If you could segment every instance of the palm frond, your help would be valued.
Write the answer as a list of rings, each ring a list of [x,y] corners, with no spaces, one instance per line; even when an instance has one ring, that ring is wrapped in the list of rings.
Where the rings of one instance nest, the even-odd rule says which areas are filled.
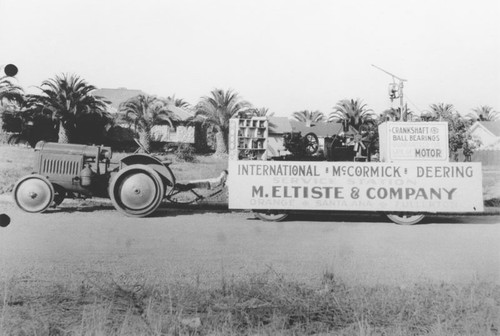
[[[216,125],[223,129],[229,128],[229,120],[235,115],[252,107],[251,104],[245,100],[241,99],[237,93],[230,90],[225,91],[220,89],[213,89],[209,96],[202,97],[195,108],[195,118],[197,117],[205,123]]]
[[[110,120],[111,118],[107,112],[107,101],[101,97],[90,94],[97,88],[87,83],[84,79],[74,74],[62,74],[57,75],[53,78],[43,81],[39,88],[43,94],[30,97],[31,100],[38,100],[38,104],[44,105],[46,109],[52,111],[54,119],[60,119],[66,122],[74,119],[80,115],[85,114],[97,114]]]
[[[325,117],[323,113],[319,111],[301,110],[303,111],[298,111],[293,113],[291,118],[301,122],[317,122],[324,121]]]
[[[334,106],[333,111],[329,116],[329,121],[340,121],[345,120],[349,121],[349,124],[355,128],[358,129],[363,125],[370,123],[377,119],[375,112],[359,99],[342,99]]]
[[[477,116],[479,120],[484,121],[495,121],[500,120],[500,112],[499,112],[495,110],[490,106],[484,105],[476,108],[472,110]]]

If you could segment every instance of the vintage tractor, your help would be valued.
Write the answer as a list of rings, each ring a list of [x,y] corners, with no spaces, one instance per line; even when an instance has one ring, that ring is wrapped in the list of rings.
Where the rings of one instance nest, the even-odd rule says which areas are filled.
[[[218,178],[212,179],[192,181],[187,183],[178,183],[169,167],[170,161],[163,161],[156,157],[146,153],[137,153],[131,154],[121,159],[116,168],[110,170],[112,152],[110,147],[69,144],[48,143],[41,141],[35,146],[35,157],[33,173],[20,179],[16,184],[13,191],[15,202],[24,211],[34,213],[46,211],[50,206],[57,206],[66,198],[86,198],[95,197],[110,198],[115,208],[126,215],[134,217],[143,217],[152,214],[164,199],[171,200],[172,195],[197,188],[212,189],[224,185],[227,174],[224,170]]]

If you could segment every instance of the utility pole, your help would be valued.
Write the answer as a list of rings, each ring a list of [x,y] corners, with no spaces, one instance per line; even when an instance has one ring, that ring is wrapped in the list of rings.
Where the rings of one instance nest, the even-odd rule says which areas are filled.
[[[404,109],[403,94],[404,82],[408,80],[404,79],[403,79],[377,66],[373,64],[372,65],[372,66],[384,72],[389,75],[393,77],[393,82],[390,86],[389,94],[390,96],[391,102],[396,98],[400,98],[400,120],[404,119],[403,118],[403,107]],[[396,85],[396,79],[399,80],[398,89],[398,90],[395,89]]]

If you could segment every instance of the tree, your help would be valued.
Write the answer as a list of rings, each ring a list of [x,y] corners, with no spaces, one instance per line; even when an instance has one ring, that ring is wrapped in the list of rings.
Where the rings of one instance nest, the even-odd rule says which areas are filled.
[[[58,124],[52,117],[52,112],[41,103],[38,95],[30,94],[25,95],[25,96],[19,112],[16,117],[21,121],[21,134],[22,138],[26,139],[32,147],[35,147],[36,143],[41,140],[45,141],[56,142],[58,141],[58,129],[57,131]]]
[[[458,113],[452,104],[441,103],[437,104],[432,104],[429,106],[430,110],[426,111],[422,114],[422,119],[426,121],[444,121],[449,120]]]
[[[141,94],[124,101],[119,107],[119,111],[125,113],[125,118],[129,123],[134,125],[135,130],[139,136],[139,141],[143,146],[146,151],[150,151],[151,147],[151,130],[153,126],[162,122],[167,122],[172,128],[175,117],[168,109],[168,104],[154,96]]]
[[[462,149],[467,161],[469,161],[475,149],[478,145],[477,141],[473,140],[470,134],[469,129],[470,131],[471,122],[457,113],[455,113],[448,116],[446,120],[448,124],[449,142],[449,146],[450,156],[454,159],[452,160],[458,161],[458,151]]]
[[[360,130],[362,126],[367,126],[370,128],[376,123],[377,117],[373,110],[368,108],[361,100],[357,99],[343,99],[338,102],[334,108],[334,111],[330,114],[328,118],[328,122],[339,122],[346,121],[357,130]]]
[[[385,110],[380,114],[379,119],[380,122],[391,121],[399,121],[400,119],[400,113],[399,109],[390,107],[392,108],[390,108]]]
[[[94,96],[90,93],[96,89],[96,87],[87,83],[85,80],[76,75],[63,74],[63,75],[44,81],[39,88],[43,94],[35,96],[39,109],[45,113],[48,110],[51,116],[59,125],[58,138],[58,143],[69,143],[77,126],[78,120],[82,115],[91,114],[107,119],[110,118],[106,110],[107,102],[103,97],[98,96]]]
[[[487,121],[495,121],[500,120],[500,112],[499,112],[495,110],[491,107],[486,105],[484,105],[476,108],[472,110],[475,115],[476,115],[476,119],[474,120]],[[469,114],[467,115],[471,116],[474,114]]]
[[[22,104],[23,100],[23,92],[22,88],[13,83],[11,77],[7,76],[1,76],[0,80],[0,133],[3,128],[3,116],[4,112],[13,112]]]
[[[459,150],[462,149],[466,158],[470,160],[472,154],[477,145],[470,134],[469,130],[472,123],[469,118],[463,117],[457,112],[452,104],[439,103],[430,105],[430,109],[422,115],[422,119],[426,121],[440,121],[447,122],[448,126],[448,140],[450,156],[453,160],[458,161]]]
[[[19,86],[13,83],[12,78],[8,76],[2,76],[0,79],[0,105],[4,105],[4,103],[15,102],[22,103],[23,99],[23,89]]]
[[[420,119],[420,118],[414,111],[410,109],[406,103],[405,104],[403,107],[403,113],[402,113],[404,122],[405,121],[419,121]]]
[[[294,112],[292,116],[292,118],[300,122],[303,122],[310,125],[310,124],[323,121],[325,120],[325,117],[323,113],[317,110],[316,111],[302,110],[303,111]]]
[[[234,116],[249,109],[251,105],[250,103],[244,100],[236,93],[231,90],[226,91],[219,89],[213,89],[209,96],[202,97],[195,109],[196,109],[195,118],[202,121],[203,124],[211,126],[215,132],[216,146],[215,156],[219,156],[227,153],[227,146],[229,130],[229,120]]]
[[[175,95],[169,96],[165,99],[165,101],[167,104],[171,104],[174,106],[186,109],[190,109],[191,108],[191,104],[188,103],[188,102],[181,98],[176,98]]]
[[[274,115],[274,112],[269,112],[269,109],[265,107],[260,107],[262,108],[253,108],[248,111],[251,116],[262,117],[270,117]]]

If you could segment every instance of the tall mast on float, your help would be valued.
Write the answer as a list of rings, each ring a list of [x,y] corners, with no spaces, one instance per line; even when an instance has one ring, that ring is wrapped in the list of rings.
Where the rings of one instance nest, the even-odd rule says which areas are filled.
[[[394,99],[399,98],[400,100],[400,120],[402,120],[403,114],[403,109],[404,105],[403,100],[403,94],[404,82],[408,80],[399,77],[373,64],[371,65],[389,75],[393,77],[393,83],[389,84],[389,96],[391,100],[391,103]],[[396,78],[399,82],[400,83],[396,83]]]

